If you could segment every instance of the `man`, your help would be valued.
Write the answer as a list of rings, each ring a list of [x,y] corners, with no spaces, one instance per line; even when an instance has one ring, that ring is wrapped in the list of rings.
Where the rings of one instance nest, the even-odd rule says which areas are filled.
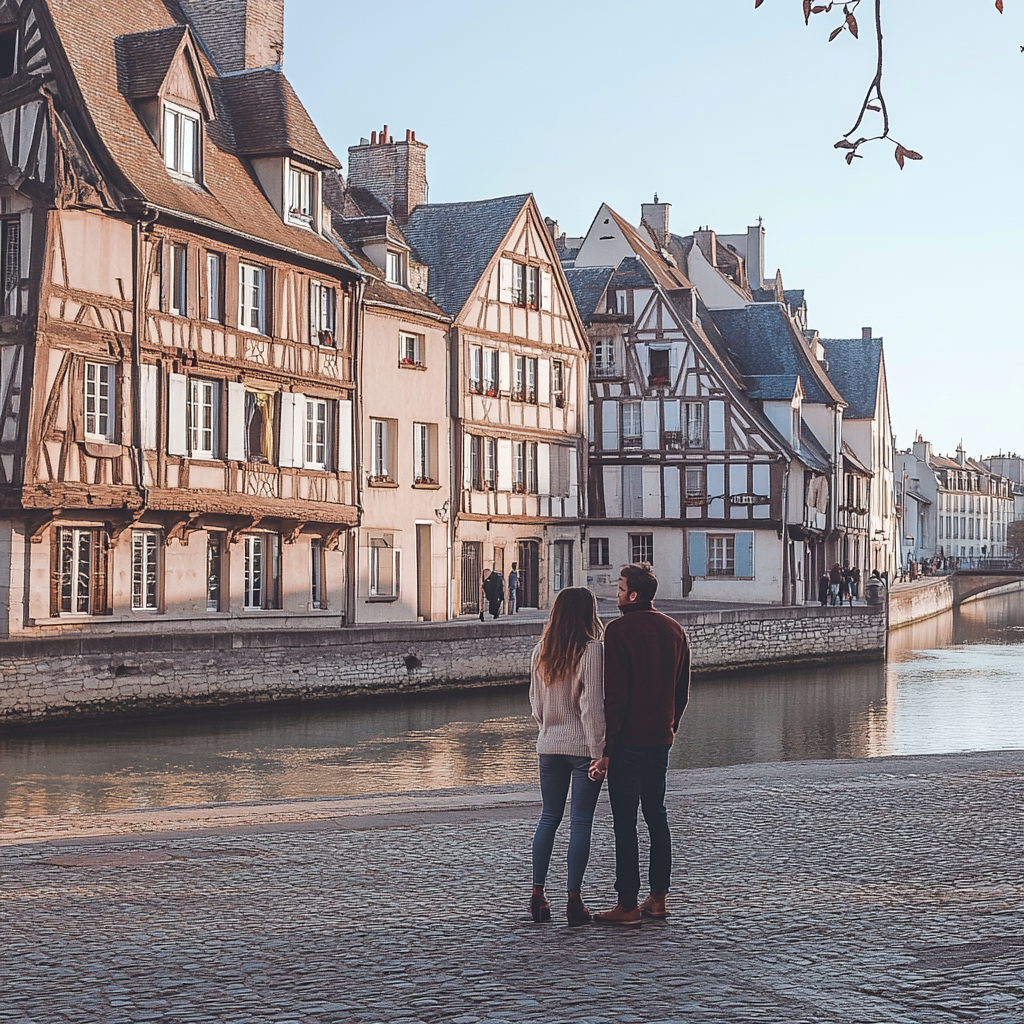
[[[603,757],[591,764],[592,777],[601,777],[606,770],[615,835],[617,907],[594,916],[596,921],[610,924],[639,925],[643,915],[660,919],[668,916],[666,902],[671,870],[671,837],[664,803],[669,752],[689,696],[690,652],[681,625],[652,607],[658,583],[649,563],[624,566],[617,586],[620,618],[610,623],[605,631],[605,695],[606,741]],[[649,897],[638,907],[640,884],[637,821],[638,806],[642,808],[650,837]]]
[[[519,575],[517,571],[517,563],[512,563],[510,572],[508,576],[507,614],[511,615],[517,612],[517,595],[519,583]]]
[[[504,584],[502,575],[497,570],[492,570],[483,585],[485,596],[487,600],[490,613],[493,619],[499,618],[501,604],[504,598]]]

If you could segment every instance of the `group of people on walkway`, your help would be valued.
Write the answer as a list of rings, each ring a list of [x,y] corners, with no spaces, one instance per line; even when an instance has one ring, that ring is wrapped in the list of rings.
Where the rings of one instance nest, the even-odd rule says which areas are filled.
[[[682,626],[652,606],[659,582],[649,564],[643,563],[623,567],[618,583],[619,617],[602,630],[594,594],[586,588],[568,588],[559,592],[543,635],[532,655],[530,701],[539,730],[537,745],[543,811],[532,844],[533,888],[528,908],[535,922],[551,921],[551,909],[545,890],[555,836],[571,790],[566,915],[569,924],[640,925],[644,917],[667,918],[672,856],[670,831],[665,801],[669,753],[689,696],[690,651]],[[582,900],[582,890],[598,797],[606,778],[615,839],[615,885],[617,905],[593,916]],[[639,903],[641,885],[637,823],[641,808],[650,837],[649,895]]]
[[[481,587],[482,593],[481,609],[479,614],[480,622],[484,621],[485,615],[484,605],[495,620],[501,613],[502,604],[506,602],[505,585],[502,573],[495,569],[484,574]],[[508,575],[508,585],[507,608],[506,614],[510,615],[515,614],[517,610],[520,579],[516,563],[512,563],[511,570]]]
[[[821,606],[840,606],[847,602],[852,606],[854,599],[859,597],[861,574],[859,567],[842,566],[837,562],[819,578],[818,597]]]

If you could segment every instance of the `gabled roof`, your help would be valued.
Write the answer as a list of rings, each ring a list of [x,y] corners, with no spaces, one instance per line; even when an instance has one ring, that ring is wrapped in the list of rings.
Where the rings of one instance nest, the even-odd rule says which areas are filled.
[[[818,440],[803,418],[801,418],[801,429],[800,444],[793,447],[794,452],[808,467],[822,474],[828,474],[831,469],[831,461],[828,453]]]
[[[844,461],[850,469],[865,476],[870,477],[874,475],[872,471],[860,460],[850,445],[844,440],[842,443],[842,452]]]
[[[711,315],[724,337],[730,353],[742,372],[747,376],[772,375],[800,375],[808,402],[846,406],[845,401],[828,377],[824,369],[811,355],[804,340],[793,324],[785,309],[779,303],[752,303],[743,308],[715,310]]]
[[[669,291],[692,288],[692,284],[680,268],[671,265],[644,240],[639,231],[609,207],[606,208],[623,234],[627,242],[662,287]]]
[[[422,204],[416,207],[404,228],[404,233],[420,260],[430,268],[430,296],[444,311],[453,316],[460,312],[522,209],[531,198],[530,193],[479,201],[442,204]]]
[[[602,296],[615,272],[611,267],[589,267],[587,268],[565,268],[564,272],[578,311],[585,322],[594,312],[605,312],[597,308]]]
[[[791,374],[781,374],[777,375],[757,375],[747,376],[743,378],[749,399],[761,401],[791,401],[799,389],[802,393],[801,381],[799,375]]]
[[[882,359],[882,339],[819,339],[825,351],[825,357],[828,363],[828,375],[848,403],[843,418],[852,419],[870,419],[875,415]]]

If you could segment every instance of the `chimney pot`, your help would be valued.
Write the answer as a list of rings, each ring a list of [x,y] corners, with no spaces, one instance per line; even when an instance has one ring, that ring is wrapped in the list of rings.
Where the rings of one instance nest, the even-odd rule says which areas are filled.
[[[388,126],[385,124],[381,133],[380,140],[382,145],[390,141],[389,130]]]
[[[351,146],[348,151],[348,183],[350,187],[364,188],[376,197],[391,211],[398,223],[405,224],[413,210],[427,199],[426,158],[426,146],[415,139],[415,132],[407,128],[405,140],[396,142],[389,136],[388,126],[384,125],[380,133],[374,132],[369,145]]]
[[[377,132],[372,130],[371,134],[370,145],[377,145]]]
[[[862,340],[871,340],[873,335],[872,334],[872,327],[862,327]]]

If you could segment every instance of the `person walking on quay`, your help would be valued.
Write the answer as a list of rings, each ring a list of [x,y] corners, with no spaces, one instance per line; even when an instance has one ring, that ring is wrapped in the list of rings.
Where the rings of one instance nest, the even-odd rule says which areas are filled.
[[[830,580],[828,572],[823,572],[819,578],[818,593],[818,597],[821,607],[827,606],[829,600],[830,586]]]
[[[605,737],[602,631],[594,595],[587,588],[566,588],[558,593],[541,640],[532,654],[530,697],[532,713],[539,727],[537,746],[543,807],[532,845],[533,890],[529,907],[534,922],[550,921],[551,910],[544,891],[555,836],[563,816],[571,784],[570,829],[567,862],[567,918],[570,925],[590,923],[591,915],[581,899],[582,882],[589,858],[593,817],[604,774],[592,768],[603,752]]]
[[[830,603],[833,607],[841,604],[841,594],[840,592],[843,580],[842,570],[838,562],[833,565],[829,572],[830,590]]]
[[[852,607],[853,601],[854,587],[852,571],[848,565],[843,568],[843,574],[842,595],[847,599],[850,606]]]
[[[482,576],[481,589],[479,600],[480,608],[479,616],[480,622],[484,622],[486,607],[488,603],[488,587],[489,573],[485,571]]]
[[[508,577],[508,585],[507,614],[512,615],[516,613],[518,596],[519,576],[517,569],[517,563],[513,562]]]
[[[852,576],[853,594],[854,598],[859,599],[860,595],[861,573],[859,566],[854,566],[851,572]]]
[[[619,618],[608,625],[605,634],[605,708],[606,734],[604,756],[591,767],[596,775],[607,772],[615,838],[617,906],[594,917],[597,922],[620,925],[640,925],[643,915],[660,919],[669,916],[666,903],[671,871],[671,838],[665,801],[669,752],[688,700],[690,677],[690,651],[681,625],[652,607],[659,582],[648,563],[623,566],[618,583]],[[638,906],[640,884],[637,815],[641,807],[650,837],[649,896]]]
[[[504,584],[502,575],[493,569],[483,584],[484,593],[488,603],[488,609],[493,619],[498,619],[500,612],[501,604],[504,599]]]

